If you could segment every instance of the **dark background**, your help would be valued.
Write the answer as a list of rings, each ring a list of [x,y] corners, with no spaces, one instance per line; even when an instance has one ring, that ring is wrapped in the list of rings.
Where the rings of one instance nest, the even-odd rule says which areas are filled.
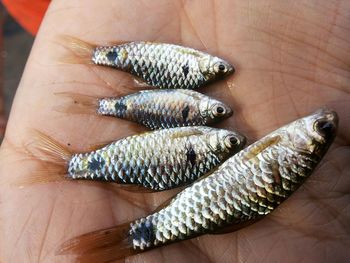
[[[1,32],[0,41],[0,88],[1,86],[0,95],[0,140],[2,140],[6,123],[11,107],[14,96],[19,83],[30,51],[33,43],[34,37],[21,28],[11,16],[7,12],[0,2],[0,34]]]

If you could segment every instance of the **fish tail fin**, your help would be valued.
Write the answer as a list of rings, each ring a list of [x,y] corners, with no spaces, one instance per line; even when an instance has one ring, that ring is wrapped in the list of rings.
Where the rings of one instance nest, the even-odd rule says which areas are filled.
[[[70,113],[83,114],[96,114],[98,109],[99,104],[99,100],[97,96],[93,96],[81,94],[66,92],[62,92],[60,93],[56,93],[56,95],[64,97],[69,99],[70,101],[65,104],[56,107],[55,109],[60,112]]]
[[[54,164],[62,165],[66,165],[70,160],[73,154],[70,150],[59,143],[49,136],[39,131],[35,130],[34,133],[35,142],[34,140],[35,148],[36,150],[41,153],[45,153],[45,155],[39,154],[35,154],[32,150],[28,150],[33,153],[36,157],[43,161],[48,161]]]
[[[67,35],[61,35],[58,40],[59,44],[69,50],[72,54],[68,56],[63,57],[60,61],[63,63],[67,64],[94,64],[92,60],[93,52],[96,47],[94,44],[87,42],[75,37]]]
[[[43,183],[57,181],[64,181],[68,177],[67,172],[67,165],[72,156],[72,152],[50,137],[39,131],[36,130],[32,131],[34,139],[32,142],[24,146],[24,150],[28,159],[33,160],[37,163],[33,173],[24,177],[16,178],[10,183],[15,185],[20,186],[28,185],[36,183]]]
[[[110,262],[114,260],[121,259],[138,253],[134,250],[130,242],[129,237],[130,223],[125,223],[111,228],[109,228],[92,232],[78,236],[67,241],[62,244],[57,252],[57,254],[61,255],[74,254],[78,255],[78,262]]]
[[[15,178],[11,183],[10,181],[10,185],[14,185],[19,187],[22,188],[29,185],[44,183],[65,181],[69,178],[67,172],[67,171],[64,166],[54,166],[52,163],[48,162],[42,162],[43,167],[42,165],[40,168],[36,169],[34,173],[24,177],[19,178]]]

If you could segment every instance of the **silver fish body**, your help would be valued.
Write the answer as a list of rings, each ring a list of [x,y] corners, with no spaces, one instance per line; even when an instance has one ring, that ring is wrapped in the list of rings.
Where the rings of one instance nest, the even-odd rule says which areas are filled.
[[[234,69],[232,65],[222,59],[194,49],[172,44],[147,42],[131,42],[129,43],[112,46],[106,46],[96,47],[93,51],[92,61],[96,64],[113,67],[127,72],[132,74],[143,82],[154,87],[170,89],[195,89],[221,78],[225,77],[233,73]]]
[[[79,179],[100,180],[114,182],[122,184],[130,184],[139,185],[154,190],[166,190],[193,182],[200,177],[213,169],[235,153],[242,149],[245,143],[245,138],[241,135],[235,132],[207,127],[196,127],[189,127],[175,128],[144,133],[124,138],[95,151],[87,153],[74,154],[69,162],[68,169],[69,176],[74,179]]]
[[[119,98],[104,98],[99,100],[97,113],[101,115],[106,115],[113,116],[133,121],[141,124],[151,129],[159,129],[189,126],[205,126],[213,124],[232,115],[232,111],[230,107],[219,101],[192,90],[182,90],[178,89],[168,90],[150,90],[142,91]]]
[[[337,116],[333,111],[322,110],[309,116],[298,120],[275,131],[240,152],[229,159],[210,175],[198,181],[178,194],[166,207],[155,213],[131,223],[128,240],[135,251],[141,251],[146,249],[197,236],[202,234],[215,232],[226,227],[243,224],[271,213],[278,205],[292,194],[305,180],[312,172],[327,150],[334,138],[337,127]]]

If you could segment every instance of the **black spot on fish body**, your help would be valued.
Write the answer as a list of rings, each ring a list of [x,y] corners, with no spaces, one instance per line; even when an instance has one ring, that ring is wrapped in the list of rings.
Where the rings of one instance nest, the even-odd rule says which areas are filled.
[[[105,161],[100,157],[96,158],[98,159],[93,159],[92,161],[88,163],[88,169],[92,171],[95,171],[101,169],[105,163]]]
[[[193,148],[191,147],[190,147],[187,152],[186,154],[187,158],[187,162],[190,162],[192,165],[193,166],[195,165],[196,159],[196,154]]]
[[[131,239],[133,240],[137,240],[145,244],[142,245],[151,244],[154,242],[155,238],[155,233],[153,224],[148,219],[147,221],[138,223],[136,228],[131,231]]]
[[[115,107],[116,112],[120,112],[119,111],[123,112],[127,110],[127,106],[122,102],[116,102]]]
[[[115,63],[116,60],[118,56],[118,53],[115,51],[109,51],[106,55],[107,59],[111,62]]]
[[[186,122],[189,114],[190,107],[187,105],[182,111],[182,113],[183,121]]]
[[[185,78],[186,78],[189,72],[189,66],[186,64],[187,65],[183,65],[182,67]]]

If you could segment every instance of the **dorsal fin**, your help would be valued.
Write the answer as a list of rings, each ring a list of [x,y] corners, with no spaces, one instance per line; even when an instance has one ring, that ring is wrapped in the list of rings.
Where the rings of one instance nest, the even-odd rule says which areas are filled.
[[[277,144],[280,140],[281,139],[280,136],[276,135],[277,136],[268,137],[266,137],[262,140],[257,142],[249,147],[249,150],[244,154],[243,159],[245,161],[249,160],[256,157],[256,156],[270,146]]]
[[[178,47],[176,50],[177,51],[180,53],[187,55],[192,55],[199,58],[200,56],[201,58],[201,53],[198,51],[194,49],[190,48],[186,48],[179,46]]]
[[[200,130],[196,128],[192,128],[192,129],[179,130],[172,134],[170,136],[171,139],[174,139],[186,137],[197,135],[203,135],[203,132]]]
[[[189,96],[190,96],[195,99],[197,100],[201,100],[206,96],[198,92],[192,90],[188,90],[184,89],[183,90],[179,90],[179,92],[181,92],[186,95]]]

